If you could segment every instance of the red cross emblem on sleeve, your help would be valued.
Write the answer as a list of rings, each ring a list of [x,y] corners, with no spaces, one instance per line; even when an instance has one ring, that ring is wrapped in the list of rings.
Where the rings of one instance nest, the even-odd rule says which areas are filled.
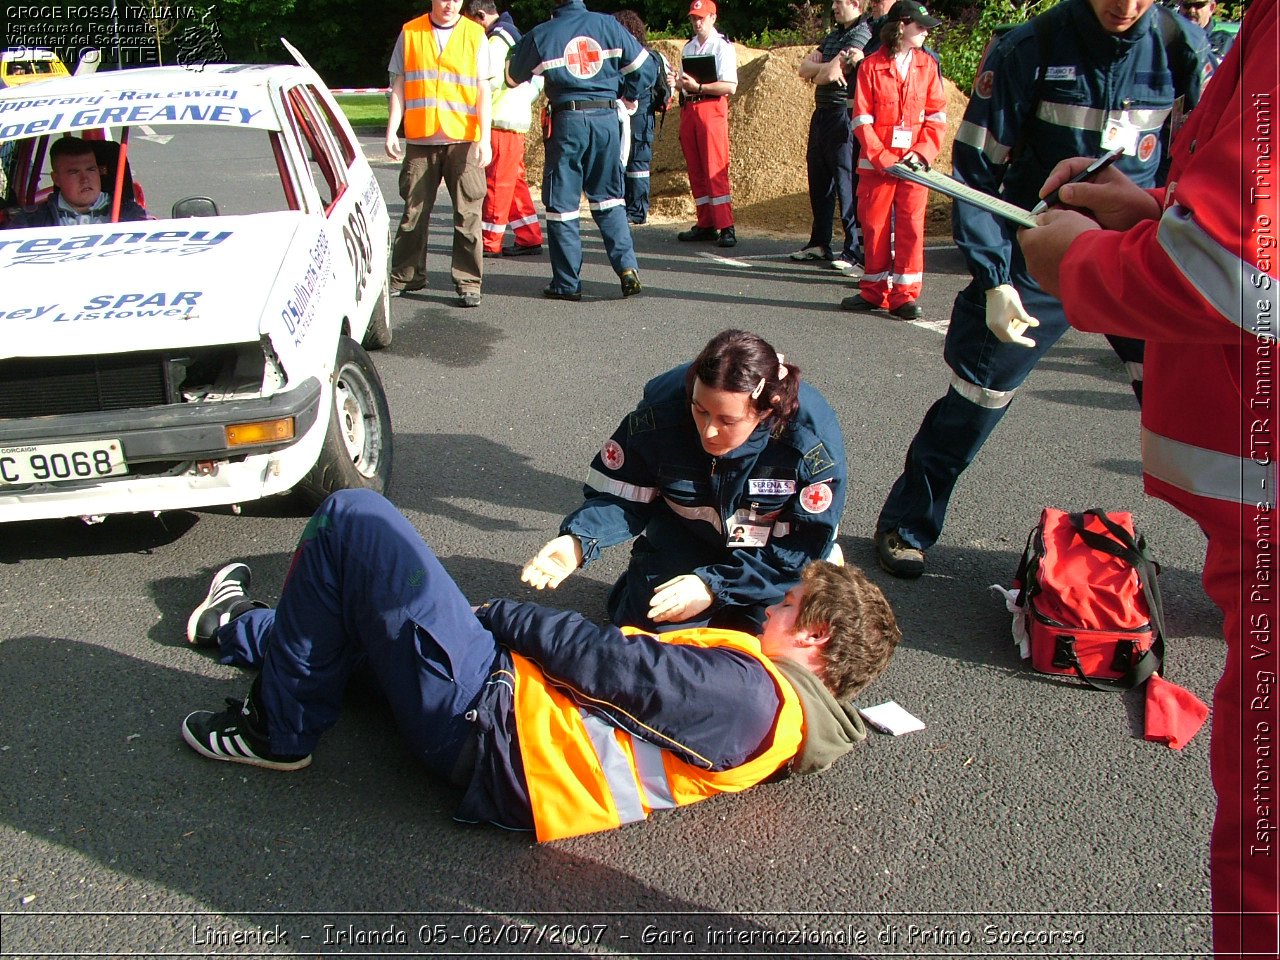
[[[604,445],[601,451],[601,457],[602,461],[607,468],[615,471],[622,467],[625,458],[621,446],[614,440],[610,439]]]
[[[803,509],[810,514],[817,514],[826,511],[831,505],[833,498],[832,490],[827,483],[810,484],[802,490],[799,496],[799,501]]]
[[[592,77],[599,72],[603,64],[602,50],[598,42],[590,37],[579,36],[572,39],[566,46],[564,56],[566,68],[573,76],[584,79]]]

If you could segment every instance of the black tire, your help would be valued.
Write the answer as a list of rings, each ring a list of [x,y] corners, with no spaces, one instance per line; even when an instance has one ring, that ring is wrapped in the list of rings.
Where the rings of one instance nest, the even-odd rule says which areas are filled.
[[[369,489],[385,494],[391,475],[393,444],[391,418],[382,382],[367,352],[351,338],[344,336],[339,340],[333,377],[333,392],[326,436],[316,463],[296,488],[313,506],[319,506],[330,494],[342,489]]]
[[[389,300],[389,280],[384,286],[377,300],[371,316],[370,322],[362,341],[362,346],[367,350],[376,350],[386,348],[392,343],[393,335],[390,323]]]

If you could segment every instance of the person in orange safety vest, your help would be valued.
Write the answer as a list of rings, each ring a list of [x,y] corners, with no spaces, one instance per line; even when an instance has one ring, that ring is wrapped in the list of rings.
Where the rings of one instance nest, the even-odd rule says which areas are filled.
[[[1214,956],[1277,957],[1280,904],[1280,848],[1277,844],[1276,737],[1280,730],[1280,593],[1274,573],[1277,532],[1277,437],[1280,415],[1277,387],[1276,226],[1280,221],[1274,166],[1274,110],[1280,99],[1280,30],[1276,0],[1256,0],[1245,14],[1241,33],[1174,142],[1166,189],[1143,191],[1113,167],[1093,182],[1062,186],[1060,201],[1071,209],[1052,208],[1039,217],[1040,226],[1018,234],[1029,271],[1046,291],[1060,298],[1072,327],[1146,340],[1142,446],[1145,489],[1196,520],[1209,538],[1202,582],[1224,616],[1225,664],[1214,693],[1210,769],[1218,801],[1210,848]],[[1091,162],[1080,157],[1059,163],[1040,192],[1044,197]]]
[[[385,499],[368,490],[346,490],[329,497],[305,529],[275,611],[248,598],[249,567],[237,562],[222,569],[189,620],[189,641],[220,647],[224,661],[262,668],[246,700],[220,713],[194,712],[181,724],[184,741],[204,757],[279,770],[304,768],[320,735],[336,722],[348,678],[357,665],[373,675],[410,750],[435,772],[466,789],[456,819],[533,830],[542,842],[618,827],[662,810],[749,788],[767,780],[823,771],[867,735],[851,699],[886,667],[901,634],[887,600],[859,569],[816,560],[781,602],[770,608],[760,635],[700,627],[657,635],[593,623],[579,614],[500,599],[473,609],[408,520]]]
[[[451,275],[459,307],[477,307],[481,302],[482,262],[482,207],[486,193],[486,169],[491,159],[491,99],[488,43],[483,26],[461,15],[462,0],[432,0],[432,11],[405,24],[389,61],[390,90],[385,149],[389,158],[403,159],[398,188],[405,207],[392,245],[390,283],[394,293],[419,291],[427,286],[425,265],[430,214],[441,181],[445,182],[454,211]],[[400,145],[398,132],[403,119],[406,148]]]
[[[926,167],[936,159],[946,128],[946,100],[936,63],[922,48],[929,29],[941,23],[914,0],[898,0],[888,13],[881,34],[882,46],[862,62],[857,73],[852,124],[861,149],[858,165],[858,219],[864,234],[865,268],[859,283],[860,294],[842,300],[844,310],[865,311],[886,308],[899,319],[916,319],[922,314],[917,302],[922,286],[924,258],[924,222],[928,188],[893,176],[886,169],[899,161]]]

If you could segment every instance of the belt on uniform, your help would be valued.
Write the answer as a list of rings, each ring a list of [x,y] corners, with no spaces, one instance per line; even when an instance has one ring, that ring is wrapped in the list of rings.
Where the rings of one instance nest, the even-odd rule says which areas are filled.
[[[684,104],[721,99],[721,95],[699,95],[685,96],[682,101]]]
[[[564,111],[579,111],[599,109],[616,109],[617,101],[613,100],[570,100],[552,105],[552,112],[556,113]]]

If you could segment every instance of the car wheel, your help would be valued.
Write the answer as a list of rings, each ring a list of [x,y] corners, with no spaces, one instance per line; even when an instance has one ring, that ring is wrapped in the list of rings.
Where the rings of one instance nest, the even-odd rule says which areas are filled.
[[[393,336],[390,321],[390,293],[388,280],[379,296],[373,310],[368,328],[362,340],[362,344],[366,350],[374,350],[386,348],[391,344]]]
[[[332,406],[325,440],[316,463],[297,488],[316,506],[336,490],[364,488],[385,494],[391,473],[393,444],[391,418],[382,382],[367,352],[351,338],[342,336],[339,343],[333,380]]]

